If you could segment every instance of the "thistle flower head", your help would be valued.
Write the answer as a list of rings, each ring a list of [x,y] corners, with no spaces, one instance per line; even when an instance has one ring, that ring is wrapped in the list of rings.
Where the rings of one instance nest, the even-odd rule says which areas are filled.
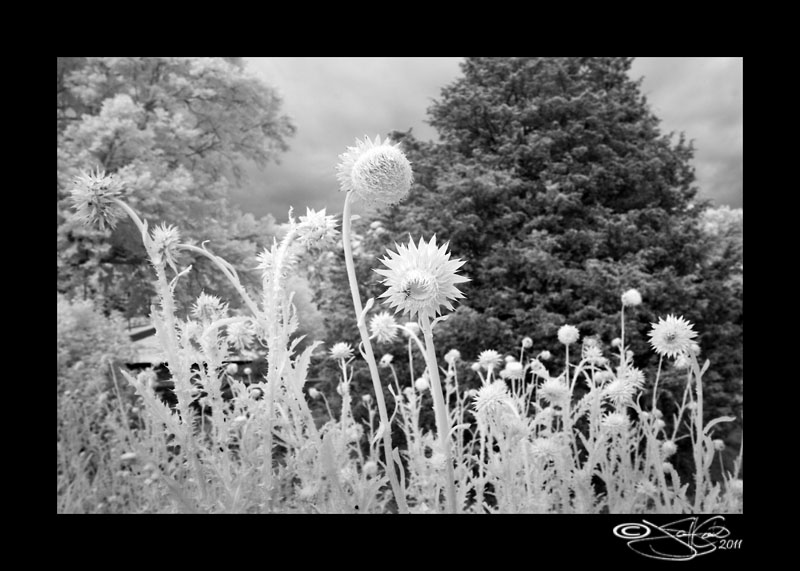
[[[675,454],[677,450],[677,446],[675,442],[671,440],[665,440],[661,445],[661,451],[665,459]]]
[[[421,376],[415,380],[415,387],[418,391],[423,392],[429,389],[430,385],[428,380],[425,376]]]
[[[479,354],[478,358],[478,362],[480,366],[488,371],[491,370],[497,366],[502,362],[502,358],[498,352],[494,350],[484,350]]]
[[[159,226],[157,226],[153,229],[152,236],[153,245],[155,252],[155,259],[153,260],[156,264],[165,263],[169,265],[174,269],[176,265],[177,246],[180,240],[179,230],[173,225],[168,226],[163,223]]]
[[[203,292],[198,297],[192,308],[191,314],[200,321],[209,323],[219,319],[225,316],[228,308],[227,303],[223,303],[217,296],[210,295]]]
[[[378,466],[376,462],[372,460],[365,462],[362,469],[364,474],[370,477],[374,476],[378,470]]]
[[[353,355],[353,350],[350,344],[343,342],[335,343],[330,350],[331,357],[335,360],[346,360],[350,359]]]
[[[413,181],[413,175],[410,163],[397,144],[393,144],[388,138],[382,142],[377,135],[374,141],[365,136],[363,141],[356,139],[356,147],[348,147],[347,151],[339,156],[340,161],[336,171],[341,191],[348,192],[352,191],[355,198],[372,208],[394,204],[406,198]]]
[[[227,327],[227,337],[230,344],[238,350],[243,350],[252,343],[254,336],[254,332],[247,320],[230,323]]]
[[[506,363],[504,370],[507,378],[514,379],[518,380],[523,378],[524,374],[524,368],[522,364],[516,361]]]
[[[370,326],[371,336],[377,339],[378,342],[385,343],[393,342],[397,337],[398,325],[393,316],[389,312],[385,311],[372,317],[370,321]]]
[[[558,329],[558,338],[561,343],[565,345],[573,344],[577,342],[579,338],[579,332],[577,328],[571,325],[564,325]]]
[[[533,439],[530,446],[531,455],[535,458],[545,460],[554,460],[560,457],[564,451],[564,447],[552,438],[546,438],[541,437]]]
[[[676,317],[670,314],[665,318],[660,318],[658,323],[652,324],[652,329],[648,334],[650,337],[650,344],[659,355],[673,358],[685,353],[691,349],[692,341],[698,334],[692,329],[692,324],[681,317]]]
[[[605,365],[608,361],[605,357],[603,357],[601,349],[596,345],[591,344],[587,345],[584,345],[582,351],[582,359],[586,360],[587,363],[591,365],[601,366]]]
[[[379,366],[383,368],[386,368],[390,366],[393,360],[393,356],[390,354],[384,354],[381,358],[379,362]]]
[[[317,399],[321,397],[321,393],[315,388],[314,389],[313,387],[308,389],[308,393],[311,398],[313,399]]]
[[[297,227],[298,241],[307,248],[323,245],[327,242],[333,241],[338,233],[334,216],[327,216],[325,207],[321,211],[317,211],[307,208],[307,212],[305,216],[300,216]]]
[[[601,426],[610,431],[615,432],[621,432],[628,428],[629,420],[626,414],[619,412],[612,412],[605,415],[601,420]]]
[[[440,313],[442,305],[450,310],[455,309],[450,301],[464,297],[454,284],[466,282],[470,279],[455,273],[465,262],[459,259],[450,260],[450,255],[447,251],[447,243],[437,248],[435,235],[427,244],[421,237],[417,246],[412,239],[408,245],[396,245],[397,253],[388,250],[388,257],[380,260],[388,269],[373,270],[386,278],[382,281],[389,289],[379,297],[389,298],[385,301],[397,311],[402,311],[412,317],[433,318]]]
[[[560,404],[566,401],[569,397],[569,387],[559,378],[550,378],[545,381],[539,389],[539,395],[552,404]]]
[[[238,365],[235,363],[229,363],[226,367],[226,374],[233,376],[234,375],[238,372]]]
[[[459,350],[455,349],[451,349],[448,353],[445,354],[444,358],[445,362],[451,365],[455,365],[455,362],[461,358],[461,354]]]
[[[530,349],[533,345],[533,341],[530,337],[526,337],[522,340],[521,344],[524,349]]]
[[[642,303],[642,298],[640,293],[635,289],[630,289],[622,294],[621,299],[623,306],[630,307],[637,306]]]
[[[120,208],[113,200],[122,194],[122,184],[116,176],[107,174],[102,169],[87,173],[83,172],[73,180],[74,187],[70,189],[71,201],[76,211],[76,218],[85,224],[90,225],[96,223],[104,230],[106,224],[113,229],[122,213]]]
[[[481,413],[485,411],[493,409],[499,405],[503,405],[511,402],[511,397],[504,381],[496,381],[479,388],[474,398],[473,406],[476,413]]]
[[[538,356],[539,361],[540,360],[549,360],[551,357],[551,353],[546,350],[542,350]]]

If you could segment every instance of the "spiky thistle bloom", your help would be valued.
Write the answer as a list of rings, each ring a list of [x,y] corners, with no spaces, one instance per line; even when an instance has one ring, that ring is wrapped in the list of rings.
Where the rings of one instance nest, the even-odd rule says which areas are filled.
[[[592,365],[601,366],[605,365],[608,361],[605,357],[603,357],[601,349],[596,345],[590,344],[588,345],[584,345],[582,351],[582,358],[588,363]]]
[[[370,323],[371,336],[377,339],[378,342],[385,343],[393,342],[397,337],[398,325],[393,316],[388,312],[385,311],[372,317]]]
[[[533,440],[530,445],[530,451],[533,458],[545,460],[555,460],[563,454],[565,448],[559,443],[551,438],[546,438],[540,437]]]
[[[120,207],[112,200],[122,195],[122,183],[116,176],[107,174],[101,168],[95,171],[83,172],[73,180],[74,187],[70,189],[71,201],[76,211],[75,217],[86,225],[97,223],[101,230],[107,225],[113,229],[118,219],[122,214]]]
[[[326,208],[318,211],[307,208],[307,212],[305,216],[300,216],[297,227],[298,241],[307,248],[323,245],[333,240],[337,235],[335,216],[326,216]]]
[[[577,342],[579,338],[579,332],[577,328],[571,325],[564,325],[559,328],[557,336],[559,340],[562,344],[567,345],[573,344]]]
[[[463,294],[454,285],[471,280],[455,273],[465,262],[459,259],[451,260],[447,249],[448,243],[437,248],[435,235],[428,244],[421,237],[417,246],[411,239],[408,245],[396,245],[397,253],[388,250],[388,257],[380,261],[389,268],[373,270],[386,278],[382,282],[389,289],[379,297],[389,298],[385,301],[397,311],[402,311],[412,317],[432,318],[441,313],[441,306],[453,311],[452,300],[463,298]]]
[[[180,235],[178,229],[173,225],[167,226],[164,222],[161,225],[154,228],[152,234],[152,239],[155,252],[155,259],[153,260],[156,264],[165,263],[175,269],[176,263],[177,247],[180,240]]]
[[[530,349],[533,345],[533,340],[529,337],[524,337],[521,344],[524,349]]]
[[[522,364],[516,361],[506,363],[504,370],[507,378],[518,380],[522,379],[524,375],[524,368]]]
[[[251,344],[254,336],[254,332],[247,320],[240,321],[228,324],[227,329],[227,336],[229,343],[239,350],[243,350]]]
[[[626,414],[619,412],[612,412],[605,415],[601,420],[601,426],[612,432],[620,432],[628,428],[629,420]]]
[[[445,362],[450,365],[454,365],[456,361],[457,361],[461,358],[461,354],[459,350],[455,349],[451,349],[448,353],[445,354],[444,358]]]
[[[479,354],[478,358],[478,362],[480,366],[488,371],[500,365],[502,358],[498,352],[494,350],[484,350]]]
[[[335,343],[330,350],[331,357],[335,360],[347,360],[353,356],[353,350],[350,344],[343,342]]]
[[[642,302],[642,298],[640,293],[635,289],[630,289],[625,292],[621,295],[621,300],[624,306],[628,307],[639,306]]]
[[[366,205],[374,208],[394,204],[406,198],[413,181],[412,169],[408,160],[397,144],[393,144],[388,138],[382,142],[377,135],[374,141],[365,136],[363,141],[356,139],[356,147],[348,147],[347,151],[339,156],[340,162],[337,168],[337,178],[340,184],[340,190],[346,192],[352,191],[354,196]]]
[[[675,442],[671,440],[665,440],[661,445],[661,451],[665,459],[671,456],[677,452],[677,446]]]
[[[551,354],[548,350],[545,350],[541,351],[537,358],[540,360],[548,360],[551,358]]]
[[[569,387],[559,378],[551,378],[546,380],[539,389],[539,396],[540,396],[552,404],[560,404],[566,401],[569,397]]]
[[[418,391],[423,392],[429,389],[430,385],[428,379],[424,376],[420,376],[422,377],[417,378],[415,382],[415,387]]]
[[[602,397],[607,399],[617,406],[622,406],[632,404],[633,398],[641,388],[642,384],[635,375],[626,374],[618,378],[614,378],[603,387],[602,392]]]
[[[650,344],[659,355],[670,357],[676,357],[691,350],[692,340],[698,335],[692,328],[692,324],[682,317],[676,317],[670,314],[665,318],[660,318],[658,323],[651,324],[653,329],[647,334],[650,336]]]
[[[386,368],[390,366],[393,360],[393,356],[390,354],[384,354],[381,358],[379,362],[379,366],[383,368]]]
[[[480,413],[484,411],[493,409],[499,405],[510,404],[511,398],[506,385],[504,381],[496,381],[479,388],[474,398],[473,406],[476,413]]]
[[[203,292],[198,297],[192,308],[191,314],[201,321],[208,323],[220,319],[226,315],[228,307],[227,303],[223,303],[217,296],[210,295]]]

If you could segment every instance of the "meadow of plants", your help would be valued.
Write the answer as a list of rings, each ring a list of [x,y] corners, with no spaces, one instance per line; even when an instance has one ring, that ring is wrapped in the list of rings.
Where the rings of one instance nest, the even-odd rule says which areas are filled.
[[[466,261],[450,257],[451,244],[415,235],[373,259],[372,268],[382,280],[383,294],[363,300],[353,255],[352,203],[361,203],[364,220],[376,209],[404,201],[413,182],[412,167],[399,145],[379,138],[360,140],[341,155],[337,174],[344,201],[342,220],[313,209],[296,218],[290,211],[287,231],[258,256],[261,284],[257,295],[243,284],[238,269],[207,247],[182,240],[181,228],[164,224],[152,227],[126,202],[126,185],[120,177],[97,170],[74,178],[69,195],[77,220],[102,228],[126,219],[134,223],[148,258],[158,300],[150,312],[168,372],[173,401],[162,398],[155,369],[133,372],[108,359],[108,345],[125,347],[112,326],[80,327],[98,318],[91,304],[59,300],[59,336],[73,341],[59,345],[59,377],[57,463],[57,512],[62,513],[727,513],[742,512],[741,443],[735,461],[712,478],[711,467],[726,447],[716,432],[734,417],[704,415],[704,378],[715,365],[702,358],[695,327],[676,307],[651,325],[645,345],[659,360],[654,376],[636,368],[629,319],[649,301],[631,287],[618,290],[619,330],[608,345],[568,323],[557,329],[558,352],[539,347],[521,330],[517,346],[487,346],[475,354],[437,343],[437,330],[469,291],[470,277],[460,271]],[[343,251],[358,342],[344,339],[327,347],[298,335],[300,324],[290,281],[304,252]],[[176,291],[195,269],[178,262],[182,252],[211,264],[237,296],[238,313],[214,291],[199,294],[185,318],[176,309]],[[666,369],[680,372],[681,397],[668,417],[658,407],[659,384]],[[263,355],[265,367],[246,374],[230,359],[244,349]],[[310,377],[311,367],[324,360],[336,375],[318,386]],[[691,473],[679,473],[672,461],[680,446],[692,459]],[[354,371],[365,366],[371,385],[353,383]],[[392,354],[380,349],[400,340],[406,350]],[[434,423],[420,422],[432,413]]]

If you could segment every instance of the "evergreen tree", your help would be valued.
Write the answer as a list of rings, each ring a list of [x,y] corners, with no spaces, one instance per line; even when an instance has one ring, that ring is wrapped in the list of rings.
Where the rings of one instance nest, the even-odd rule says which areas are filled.
[[[631,58],[467,58],[462,65],[463,75],[446,87],[429,110],[430,122],[438,131],[440,142],[420,142],[410,132],[392,134],[402,140],[414,169],[416,183],[408,200],[384,212],[381,221],[387,233],[368,242],[372,267],[386,247],[411,235],[451,240],[452,255],[468,260],[463,272],[474,280],[463,289],[467,297],[452,317],[438,327],[441,351],[457,346],[468,359],[489,348],[511,351],[525,335],[534,338],[534,349],[564,355],[555,333],[566,322],[607,345],[620,334],[620,294],[632,287],[642,292],[644,304],[626,312],[626,341],[636,354],[636,365],[649,370],[650,387],[658,360],[647,344],[649,325],[668,313],[682,315],[695,324],[704,357],[713,362],[708,376],[710,415],[737,412],[734,395],[741,394],[742,356],[742,281],[730,278],[741,271],[741,254],[719,245],[726,237],[710,233],[703,214],[709,205],[695,196],[692,144],[681,134],[663,133],[637,81],[629,76]],[[684,377],[665,363],[660,404],[668,416],[674,398],[679,399]],[[368,295],[382,292],[375,275]]]

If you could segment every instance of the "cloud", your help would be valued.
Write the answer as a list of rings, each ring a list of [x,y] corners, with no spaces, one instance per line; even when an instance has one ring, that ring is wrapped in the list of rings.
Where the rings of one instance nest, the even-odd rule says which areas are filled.
[[[314,208],[327,207],[329,214],[341,211],[343,198],[339,192],[335,174],[338,156],[358,138],[413,128],[414,134],[423,139],[436,139],[436,131],[426,123],[427,109],[443,88],[462,74],[458,64],[463,58],[246,58],[248,69],[283,95],[283,111],[293,118],[298,133],[289,141],[291,149],[280,157],[280,162],[261,170],[252,166],[248,184],[231,197],[245,210],[260,215],[270,212],[280,221],[284,221],[290,204],[300,213],[308,206]],[[684,131],[696,144],[695,162],[701,196],[709,197],[721,204],[742,206],[742,58],[636,58],[631,71],[632,78],[644,77],[642,87],[656,115],[661,118],[663,132]]]
[[[743,58],[636,58],[630,73],[635,79],[644,76],[642,88],[656,116],[661,119],[664,132],[681,131],[695,143],[695,166],[700,196],[713,199],[716,203],[739,207],[743,206]]]

